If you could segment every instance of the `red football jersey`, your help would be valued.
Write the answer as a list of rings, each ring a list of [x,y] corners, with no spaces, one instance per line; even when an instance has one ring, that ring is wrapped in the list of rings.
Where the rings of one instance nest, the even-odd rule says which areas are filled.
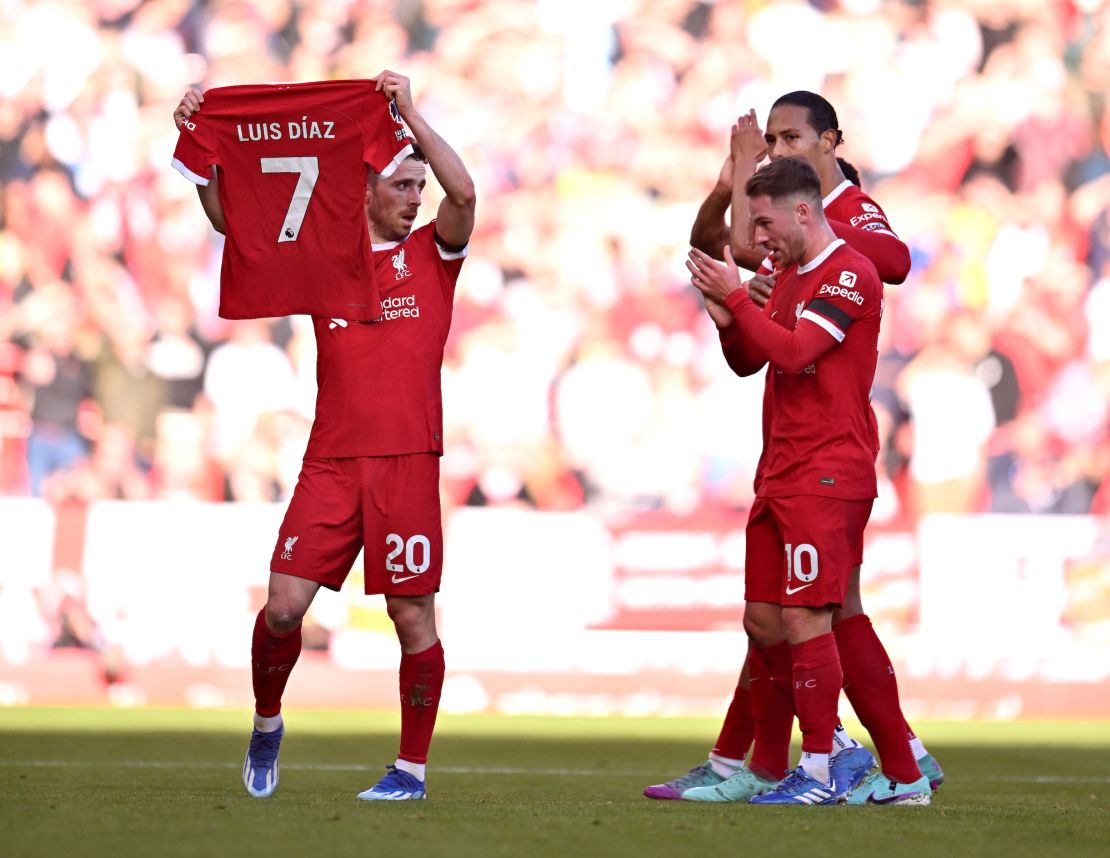
[[[437,241],[433,222],[414,231],[403,242],[374,245],[374,264],[381,288],[381,318],[375,322],[356,322],[343,319],[313,318],[318,350],[316,412],[305,459],[395,455],[443,451],[441,380],[440,376],[445,344],[450,328],[454,289],[467,250],[446,248]]]
[[[381,312],[377,284],[372,276],[370,239],[363,206],[368,166],[387,176],[411,153],[411,142],[390,100],[367,80],[219,87],[206,92],[203,106],[181,130],[172,164],[193,182],[206,186],[218,167],[218,187],[227,230],[222,263],[220,313],[223,318],[257,318],[301,313],[372,320]]]
[[[822,204],[827,219],[841,221],[853,227],[869,231],[879,231],[897,237],[884,213],[877,203],[852,182],[846,180],[822,199]]]
[[[741,288],[725,301],[735,318],[738,330],[721,339],[726,350],[742,348],[747,355],[759,350],[769,363],[764,401],[764,448],[754,481],[757,496],[782,497],[810,494],[861,500],[876,497],[875,457],[878,450],[877,424],[869,402],[877,358],[878,334],[882,311],[882,287],[872,262],[838,238],[808,265],[782,270],[768,304],[760,311]],[[820,350],[819,357],[802,366],[807,348]]]
[[[838,237],[845,239],[850,246],[864,255],[876,266],[881,282],[902,283],[910,271],[911,262],[909,248],[897,237],[881,207],[857,186],[846,180],[823,199],[823,206],[826,217]]]
[[[865,256],[875,265],[882,282],[901,284],[909,273],[911,260],[909,250],[892,229],[885,214],[875,201],[850,181],[846,180],[822,199],[824,213],[836,235]],[[769,257],[764,259],[759,273],[770,274],[772,266]]]

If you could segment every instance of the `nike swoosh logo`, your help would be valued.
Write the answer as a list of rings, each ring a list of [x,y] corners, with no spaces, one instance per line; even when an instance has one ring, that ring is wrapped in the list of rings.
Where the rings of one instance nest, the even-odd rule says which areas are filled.
[[[801,591],[810,586],[812,586],[812,582],[795,588],[792,588],[788,586],[785,590],[785,594],[789,596]]]
[[[875,798],[873,794],[867,797],[867,804],[880,805],[884,805],[899,802],[905,799],[907,795],[896,796],[892,796],[885,798]]]
[[[409,575],[410,576],[399,577],[395,575],[392,576],[392,583],[397,584],[419,577],[419,574]]]

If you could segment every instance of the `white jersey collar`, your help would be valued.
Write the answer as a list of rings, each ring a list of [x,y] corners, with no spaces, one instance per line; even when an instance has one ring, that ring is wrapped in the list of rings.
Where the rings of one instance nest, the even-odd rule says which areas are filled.
[[[801,265],[796,269],[799,274],[809,273],[821,264],[839,247],[845,244],[844,240],[838,238],[831,242],[812,260],[804,265]]]
[[[376,252],[389,250],[397,247],[406,241],[412,233],[410,232],[405,238],[399,241],[395,241],[382,243],[372,243],[371,246],[372,251]]]
[[[849,180],[845,179],[842,183],[832,190],[828,195],[823,198],[822,203],[823,208],[826,208],[846,190],[852,186],[852,184]]]

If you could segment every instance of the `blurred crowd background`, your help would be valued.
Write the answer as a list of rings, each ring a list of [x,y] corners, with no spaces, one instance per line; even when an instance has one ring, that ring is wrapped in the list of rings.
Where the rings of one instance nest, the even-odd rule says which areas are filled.
[[[298,0],[1,0],[0,13],[0,494],[64,500],[178,498],[236,501],[283,500],[292,492],[313,412],[315,343],[306,317],[229,323],[216,317],[221,240],[204,219],[194,187],[169,167],[177,135],[171,115],[186,87],[371,76],[386,67],[410,75],[419,108],[461,154],[478,183],[478,225],[460,283],[444,371],[446,430],[444,493],[449,505],[520,505],[544,510],[747,509],[760,442],[761,382],[730,376],[710,323],[682,265],[695,212],[717,177],[736,115],[755,107],[762,123],[775,96],[800,87],[821,92],[837,107],[846,143],[840,148],[912,250],[913,270],[905,284],[888,288],[875,405],[881,417],[883,490],[874,520],[910,526],[928,512],[1110,513],[1110,5],[1100,0],[732,0]],[[423,213],[431,218],[439,198],[432,182]]]

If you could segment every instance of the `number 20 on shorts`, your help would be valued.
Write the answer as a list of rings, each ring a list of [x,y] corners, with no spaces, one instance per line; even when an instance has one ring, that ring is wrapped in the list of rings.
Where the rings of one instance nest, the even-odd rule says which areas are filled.
[[[386,571],[393,573],[394,583],[419,575],[428,569],[431,561],[430,553],[430,542],[426,536],[419,534],[414,535],[407,539],[396,533],[389,533],[386,538],[386,546],[391,549],[385,559]],[[409,574],[403,579],[396,574],[407,571]],[[401,558],[403,552],[404,565],[396,561]]]

